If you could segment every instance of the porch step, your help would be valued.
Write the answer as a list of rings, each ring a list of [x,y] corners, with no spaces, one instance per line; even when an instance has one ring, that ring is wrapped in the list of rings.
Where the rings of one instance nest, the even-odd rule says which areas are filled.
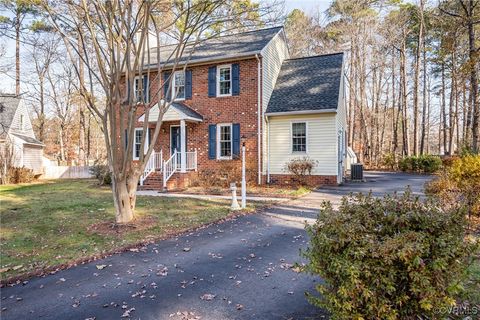
[[[167,182],[167,190],[179,190],[184,189],[189,186],[193,177],[196,172],[188,171],[190,172],[182,173],[176,172]],[[157,171],[150,174],[144,182],[143,186],[139,186],[137,190],[150,190],[163,191],[163,173]]]

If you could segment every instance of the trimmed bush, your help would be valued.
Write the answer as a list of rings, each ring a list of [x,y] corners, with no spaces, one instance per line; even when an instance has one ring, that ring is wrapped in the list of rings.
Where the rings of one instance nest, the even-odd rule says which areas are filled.
[[[294,175],[296,181],[302,184],[306,184],[306,177],[311,175],[312,171],[318,162],[308,157],[303,157],[301,158],[295,158],[286,163],[284,170],[290,174]]]
[[[330,311],[333,319],[416,319],[422,317],[439,318],[443,315],[435,314],[436,310],[455,305],[455,299],[462,289],[461,284],[473,252],[478,248],[476,244],[465,240],[465,213],[461,210],[446,210],[432,201],[423,202],[413,197],[409,190],[402,196],[388,196],[382,199],[376,199],[369,195],[360,195],[349,198],[344,198],[338,212],[333,210],[329,202],[323,205],[315,225],[306,227],[311,239],[309,248],[302,254],[309,260],[304,270],[325,280],[316,287],[321,296],[308,295],[309,300],[314,304],[325,308]]]
[[[102,164],[101,162],[95,161],[94,165],[89,168],[90,173],[99,181],[100,185],[111,185],[112,181],[111,173],[109,168],[108,165]]]
[[[408,172],[415,172],[434,173],[438,171],[442,166],[442,161],[439,156],[429,155],[423,155],[419,156],[409,156],[404,158],[400,160],[398,165],[401,171]]]

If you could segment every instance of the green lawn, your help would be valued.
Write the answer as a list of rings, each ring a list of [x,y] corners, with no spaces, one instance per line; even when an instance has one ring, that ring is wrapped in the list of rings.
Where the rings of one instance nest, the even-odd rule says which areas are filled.
[[[149,240],[162,238],[174,233],[224,218],[229,214],[229,202],[221,200],[215,201],[157,197],[138,197],[135,222],[131,225],[120,228],[114,224],[114,212],[111,192],[108,187],[99,187],[94,180],[58,180],[26,185],[16,185],[0,186],[0,259],[1,279],[53,266],[70,263],[76,260],[101,254]]]

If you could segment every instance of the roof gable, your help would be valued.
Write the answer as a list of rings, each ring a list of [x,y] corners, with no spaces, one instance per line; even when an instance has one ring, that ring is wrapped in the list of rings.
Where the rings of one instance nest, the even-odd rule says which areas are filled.
[[[283,63],[266,111],[267,114],[293,112],[306,112],[310,111],[315,112],[337,109],[338,105],[343,68],[343,53],[323,55],[296,59],[287,59]]]
[[[5,95],[0,95],[0,133],[6,132],[11,126],[15,116],[16,111],[21,100],[17,96],[8,94],[3,94]]]

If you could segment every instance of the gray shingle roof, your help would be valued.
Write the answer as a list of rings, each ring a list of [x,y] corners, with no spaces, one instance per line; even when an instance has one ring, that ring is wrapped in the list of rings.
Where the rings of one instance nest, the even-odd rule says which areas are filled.
[[[289,59],[284,61],[267,108],[265,113],[318,111],[328,109],[337,109],[338,103],[342,72],[343,53],[330,54],[296,59]]]
[[[174,102],[172,102],[171,105],[172,106],[189,117],[197,119],[201,121],[203,120],[203,116],[197,112],[186,105],[182,103]]]
[[[205,40],[197,45],[190,58],[189,63],[212,60],[217,60],[230,57],[235,57],[253,55],[260,52],[269,42],[284,27],[275,27],[271,28],[250,31],[237,34],[221,36]],[[171,46],[164,46],[160,47],[160,56],[162,64],[167,64],[172,63],[175,57],[169,57],[175,48],[174,44]],[[190,55],[192,47],[187,46],[183,54],[181,61],[185,61]],[[152,65],[156,65],[156,48],[150,49]]]
[[[15,133],[12,134],[15,136],[16,136],[26,142],[26,143],[35,145],[44,146],[44,144],[38,140],[34,138],[27,136]]]
[[[0,94],[0,134],[7,130],[10,126],[15,115],[16,110],[20,102],[20,98],[12,94]]]

